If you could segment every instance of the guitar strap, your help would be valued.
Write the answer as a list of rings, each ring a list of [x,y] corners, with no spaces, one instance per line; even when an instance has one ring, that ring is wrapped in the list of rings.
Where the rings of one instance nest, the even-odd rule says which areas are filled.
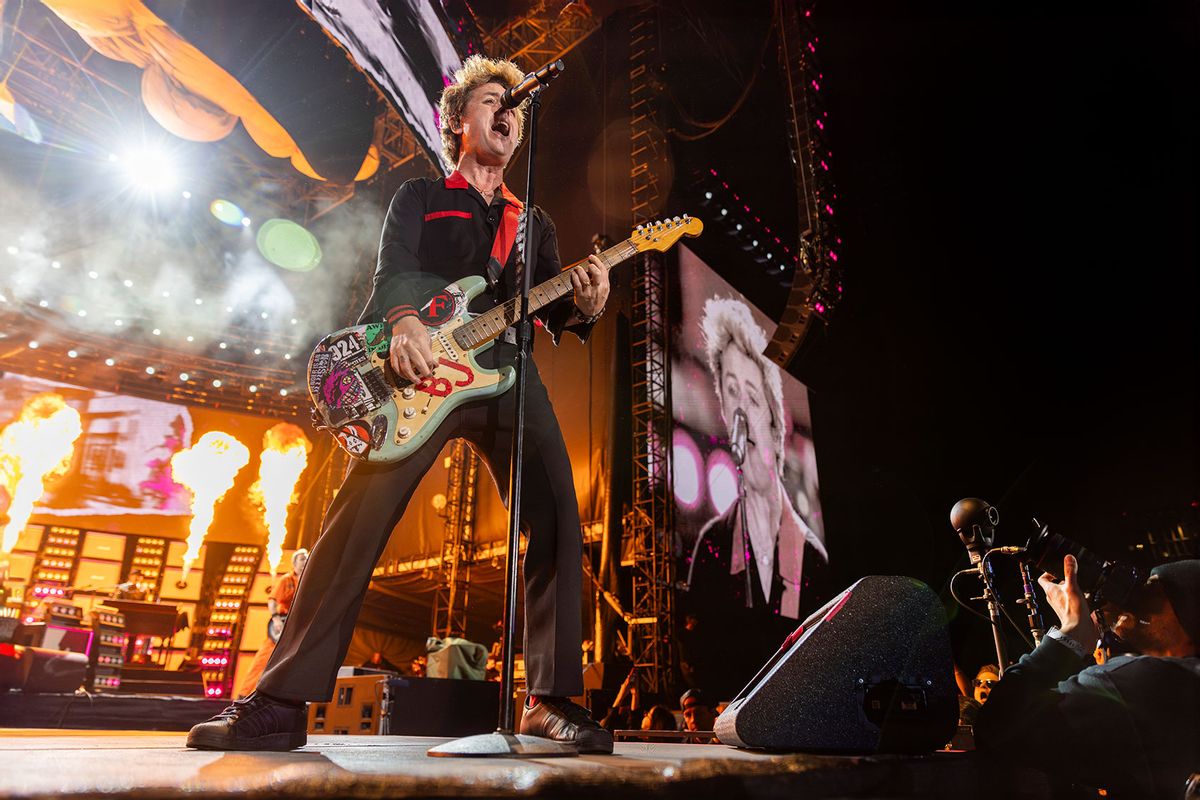
[[[497,288],[504,270],[504,266],[508,261],[519,234],[522,205],[509,200],[504,207],[503,214],[486,267],[486,277],[493,290]]]

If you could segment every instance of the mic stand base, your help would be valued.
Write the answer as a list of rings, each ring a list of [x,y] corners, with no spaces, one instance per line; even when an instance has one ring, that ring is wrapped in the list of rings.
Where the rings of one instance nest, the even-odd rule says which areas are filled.
[[[439,757],[512,758],[578,756],[576,747],[549,739],[527,735],[497,731],[492,733],[469,736],[453,740],[427,750],[428,756]]]

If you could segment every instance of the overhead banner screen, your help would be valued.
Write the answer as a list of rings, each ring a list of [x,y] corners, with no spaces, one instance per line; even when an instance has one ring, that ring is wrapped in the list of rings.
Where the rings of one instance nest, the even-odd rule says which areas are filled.
[[[351,55],[354,60],[377,84],[413,131],[433,162],[441,167],[441,143],[436,108],[442,89],[463,61],[446,29],[447,22],[438,4],[418,0],[300,0],[312,15]]]

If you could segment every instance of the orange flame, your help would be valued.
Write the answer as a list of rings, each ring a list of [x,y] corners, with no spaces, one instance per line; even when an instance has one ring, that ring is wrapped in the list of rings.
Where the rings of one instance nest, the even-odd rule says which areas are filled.
[[[32,512],[33,505],[43,495],[47,481],[61,476],[69,469],[76,441],[82,433],[80,414],[56,393],[41,393],[27,400],[16,419],[0,431],[0,481],[9,494],[8,521],[0,537],[0,553],[8,553],[14,547]]]
[[[308,455],[313,446],[298,426],[288,423],[280,423],[267,430],[263,438],[263,450],[260,457],[259,479],[251,489],[251,497],[262,510],[268,531],[267,560],[273,579],[282,565],[283,549],[289,508],[297,500],[296,485],[307,464]]]
[[[233,485],[236,475],[249,462],[249,450],[233,436],[219,431],[210,431],[202,436],[191,448],[177,452],[171,459],[173,479],[192,491],[192,515],[186,549],[183,559],[182,579],[185,581],[214,518],[216,504]]]

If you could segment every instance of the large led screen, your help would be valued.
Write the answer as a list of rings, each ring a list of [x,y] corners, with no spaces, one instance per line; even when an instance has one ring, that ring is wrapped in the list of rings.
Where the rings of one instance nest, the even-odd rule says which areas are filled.
[[[761,355],[776,325],[688,249],[680,247],[680,320],[672,347],[671,390],[674,422],[672,463],[679,561],[680,659],[686,682],[727,698],[743,686],[800,621],[829,597],[826,579],[828,561],[807,387]]]
[[[82,431],[74,443],[69,469],[60,477],[47,482],[46,491],[36,504],[33,513],[58,516],[80,516],[130,514],[190,515],[188,491],[171,479],[170,458],[177,451],[191,446],[194,427],[191,414],[185,406],[110,393],[9,373],[0,380],[0,432],[20,417],[29,400],[47,392],[58,396],[79,414]],[[4,512],[11,500],[0,483],[0,513]],[[11,458],[17,454],[4,452],[0,456]]]

